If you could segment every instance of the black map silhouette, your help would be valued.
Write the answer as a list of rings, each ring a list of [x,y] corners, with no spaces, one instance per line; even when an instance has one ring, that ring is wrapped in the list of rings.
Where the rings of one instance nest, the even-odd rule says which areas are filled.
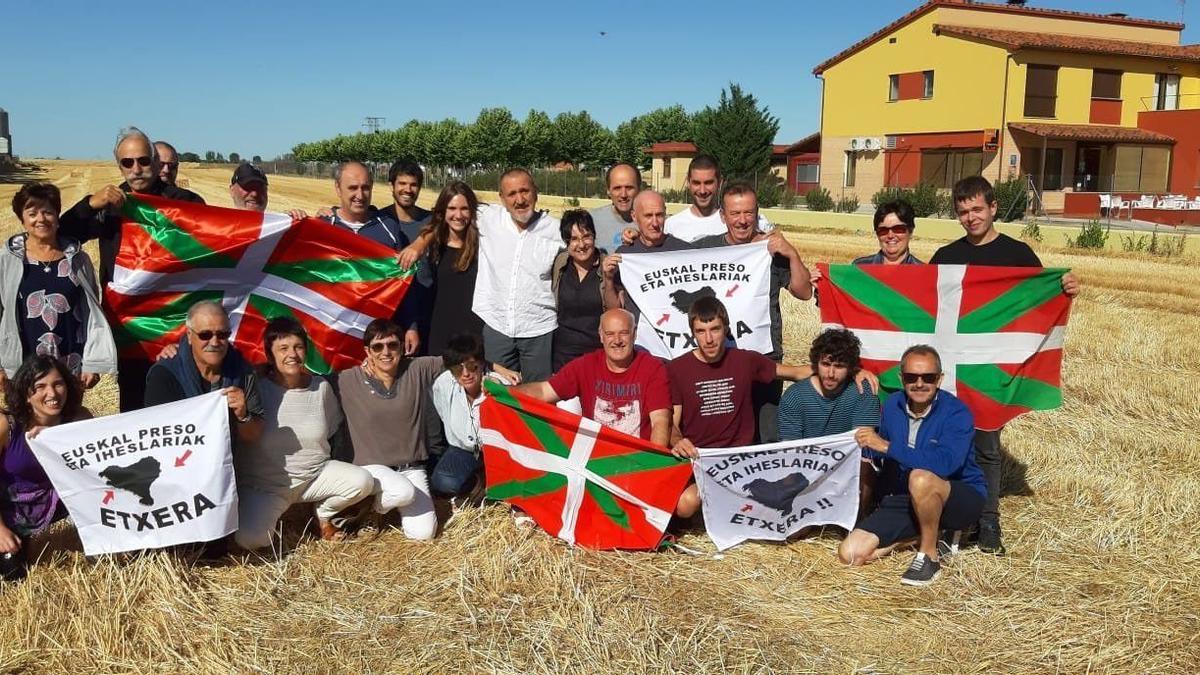
[[[745,488],[754,499],[764,505],[780,511],[785,516],[791,514],[795,497],[809,487],[809,480],[801,473],[795,473],[775,481],[769,481],[760,478],[746,484]]]
[[[161,466],[157,459],[150,457],[146,457],[131,465],[127,466],[108,466],[98,474],[112,487],[128,491],[139,497],[139,502],[144,505],[152,505],[154,502],[150,492],[151,485],[160,476]]]
[[[687,291],[682,289],[672,292],[669,296],[672,300],[672,305],[682,314],[687,315],[693,303],[697,300],[704,297],[716,297],[716,292],[709,286],[704,286],[694,291]]]

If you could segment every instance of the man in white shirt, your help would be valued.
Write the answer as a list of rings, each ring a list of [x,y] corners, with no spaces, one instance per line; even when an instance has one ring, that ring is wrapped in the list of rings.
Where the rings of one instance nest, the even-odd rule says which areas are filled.
[[[715,158],[706,154],[699,154],[689,164],[686,182],[692,202],[690,207],[668,218],[665,225],[665,233],[690,243],[707,236],[724,235],[727,230],[720,213],[720,193],[722,180],[719,166]],[[774,228],[763,216],[759,215],[757,229],[761,232],[769,232]]]

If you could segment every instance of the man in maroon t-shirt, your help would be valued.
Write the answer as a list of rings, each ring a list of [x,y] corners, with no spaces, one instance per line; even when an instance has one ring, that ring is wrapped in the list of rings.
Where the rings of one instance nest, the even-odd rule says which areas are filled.
[[[572,360],[548,381],[529,383],[518,387],[517,391],[549,403],[579,397],[582,414],[612,429],[664,446],[669,443],[671,424],[671,398],[667,372],[661,362],[646,352],[634,349],[635,323],[631,313],[622,309],[611,309],[602,314],[599,333],[603,348]]]
[[[792,366],[776,362],[762,354],[727,346],[729,318],[723,303],[714,296],[697,299],[689,311],[689,323],[697,348],[672,360],[667,367],[671,382],[673,410],[672,446],[674,455],[695,458],[695,447],[726,448],[750,445],[758,441],[752,397],[752,384],[768,384],[776,380],[803,381],[812,375],[811,365]]]

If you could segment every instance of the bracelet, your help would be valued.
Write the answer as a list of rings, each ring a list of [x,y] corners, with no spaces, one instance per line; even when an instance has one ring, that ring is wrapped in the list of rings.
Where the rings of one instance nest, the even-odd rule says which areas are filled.
[[[248,413],[244,418],[239,417],[235,418],[237,422],[242,424],[247,423],[253,419],[253,414]]]

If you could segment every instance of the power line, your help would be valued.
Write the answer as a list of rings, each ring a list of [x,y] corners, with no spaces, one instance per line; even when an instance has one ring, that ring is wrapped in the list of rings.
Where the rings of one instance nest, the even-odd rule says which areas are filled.
[[[384,117],[377,117],[369,116],[364,118],[365,122],[363,126],[367,128],[372,133],[378,133],[387,119]]]

